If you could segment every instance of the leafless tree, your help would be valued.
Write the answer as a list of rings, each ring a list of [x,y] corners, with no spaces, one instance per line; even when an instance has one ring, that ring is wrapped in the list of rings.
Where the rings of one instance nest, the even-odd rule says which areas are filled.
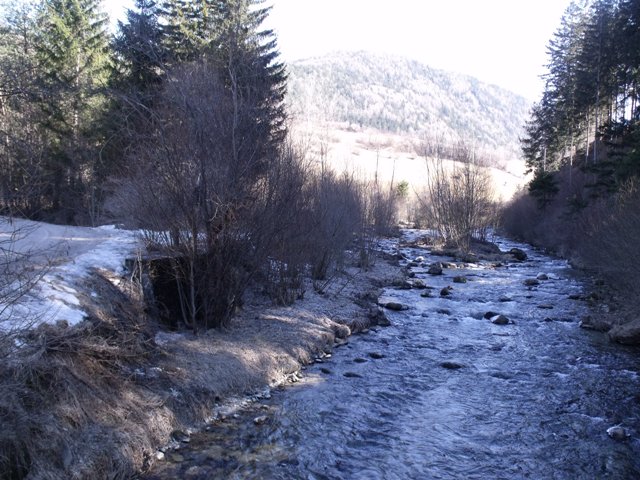
[[[445,242],[464,249],[469,248],[472,237],[485,237],[488,228],[496,218],[496,211],[491,178],[489,172],[480,163],[476,157],[474,149],[467,144],[460,144],[457,151],[465,154],[458,156],[462,161],[454,162],[444,160],[436,150],[435,156],[425,158],[427,170],[426,185],[426,194],[422,200],[429,224],[439,232]]]

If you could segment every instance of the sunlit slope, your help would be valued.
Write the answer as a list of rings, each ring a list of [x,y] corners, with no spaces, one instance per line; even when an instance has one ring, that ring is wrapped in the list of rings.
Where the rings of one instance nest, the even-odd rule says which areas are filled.
[[[524,98],[494,85],[488,85],[468,76],[436,70],[418,62],[400,57],[359,52],[341,53],[295,62],[289,66],[289,105],[294,131],[316,158],[323,155],[336,169],[355,170],[365,177],[388,181],[406,180],[417,188],[426,173],[420,154],[424,142],[440,142],[450,146],[462,141],[469,145],[492,166],[492,173],[502,198],[509,198],[523,179],[524,169],[520,156],[519,141],[530,105]]]

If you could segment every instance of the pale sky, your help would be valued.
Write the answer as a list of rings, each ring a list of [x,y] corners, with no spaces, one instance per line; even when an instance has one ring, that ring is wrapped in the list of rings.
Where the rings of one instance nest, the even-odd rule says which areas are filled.
[[[498,85],[520,94],[533,101],[539,99],[543,86],[539,76],[545,72],[547,42],[559,25],[560,18],[571,0],[289,0],[266,0],[273,8],[265,26],[275,31],[283,60],[290,61],[320,55],[340,50],[363,50],[397,54],[421,61],[432,67],[472,75],[483,81]],[[108,0],[104,2],[108,11],[120,13],[128,0]]]

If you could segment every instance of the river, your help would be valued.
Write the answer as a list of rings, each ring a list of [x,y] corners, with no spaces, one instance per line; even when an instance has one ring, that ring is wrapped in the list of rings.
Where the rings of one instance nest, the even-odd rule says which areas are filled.
[[[425,257],[412,271],[432,289],[386,289],[380,302],[396,301],[409,309],[386,312],[393,325],[350,338],[349,344],[304,370],[301,381],[267,394],[238,410],[236,414],[196,435],[169,460],[162,462],[145,478],[314,479],[640,479],[640,366],[638,349],[609,344],[603,334],[580,329],[577,322],[588,313],[585,302],[568,298],[581,295],[583,287],[564,260],[551,258],[524,245],[497,238],[502,251],[518,246],[529,255],[526,261],[496,267],[489,263],[444,270],[443,276],[427,275],[428,263],[450,260],[431,256],[426,249],[406,247],[400,249],[408,260]],[[498,325],[483,317],[490,311],[509,317],[510,324]],[[617,425],[624,427],[622,439],[610,438],[606,430]],[[540,276],[539,285],[524,285],[525,280]],[[451,294],[442,298],[440,290],[451,285]],[[385,241],[383,247],[392,252],[398,246]],[[453,276],[465,277],[467,283],[453,283]],[[405,236],[417,235],[415,231],[404,231]]]

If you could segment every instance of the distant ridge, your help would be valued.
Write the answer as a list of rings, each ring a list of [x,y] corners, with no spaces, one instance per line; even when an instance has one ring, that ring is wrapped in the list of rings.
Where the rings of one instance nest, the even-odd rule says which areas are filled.
[[[338,52],[324,56],[295,61],[289,64],[289,105],[294,117],[314,120],[345,123],[358,128],[373,128],[379,131],[412,136],[427,136],[455,141],[462,138],[475,143],[478,147],[491,150],[511,158],[520,158],[519,139],[531,105],[525,98],[498,86],[485,83],[470,76],[438,70],[419,62],[398,56],[361,52]]]

